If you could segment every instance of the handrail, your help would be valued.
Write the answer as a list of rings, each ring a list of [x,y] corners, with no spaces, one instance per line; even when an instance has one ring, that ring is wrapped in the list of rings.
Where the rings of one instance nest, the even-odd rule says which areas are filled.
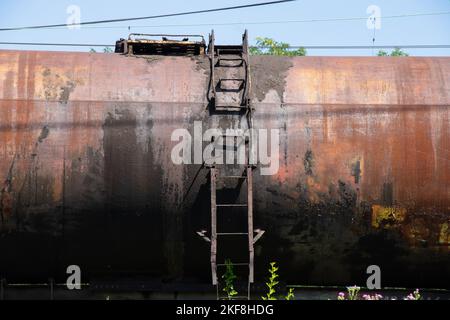
[[[176,37],[201,38],[203,43],[205,41],[203,35],[197,35],[179,34],[153,34],[135,33],[131,33],[128,38],[128,40],[133,40],[132,38],[137,36],[156,37]]]

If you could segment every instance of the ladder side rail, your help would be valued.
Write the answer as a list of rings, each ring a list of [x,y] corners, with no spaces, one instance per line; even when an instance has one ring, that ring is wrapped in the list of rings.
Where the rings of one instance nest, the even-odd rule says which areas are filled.
[[[216,177],[217,175],[216,168],[212,167],[210,170],[211,180],[211,259],[212,281],[213,285],[217,285],[218,281],[217,280],[217,263],[216,259],[217,253],[217,216],[216,193]]]
[[[214,30],[212,30],[210,36],[210,41],[209,50],[211,65],[211,84],[213,93],[213,97],[215,101],[216,95],[216,91],[215,72],[215,63],[216,65],[215,58],[215,37]]]
[[[243,59],[245,66],[245,85],[243,95],[243,101],[246,107],[249,108],[249,101],[250,83],[251,85],[250,78],[250,67],[249,60],[248,39],[248,32],[246,29],[245,32],[243,36],[243,42],[242,46],[243,50]]]
[[[253,225],[253,178],[252,167],[248,165],[247,170],[247,184],[248,190],[247,194],[248,208],[247,206],[248,214],[248,234],[249,256],[249,283],[254,283],[254,243],[253,232],[254,234]]]

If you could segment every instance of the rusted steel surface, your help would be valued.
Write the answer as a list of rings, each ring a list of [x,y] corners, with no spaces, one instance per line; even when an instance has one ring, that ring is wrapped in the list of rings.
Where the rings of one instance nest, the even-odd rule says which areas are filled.
[[[0,51],[0,210],[1,216],[0,273],[9,279],[34,280],[63,277],[68,264],[79,264],[86,277],[140,275],[167,280],[183,278],[209,282],[210,266],[208,245],[194,233],[199,230],[209,230],[210,207],[208,171],[199,165],[174,165],[170,158],[172,147],[171,135],[174,129],[185,128],[193,132],[193,121],[202,121],[204,129],[217,126],[219,119],[206,108],[210,66],[207,57],[129,57],[105,54]],[[255,246],[255,282],[262,280],[268,261],[278,260],[285,279],[291,283],[314,284],[365,284],[367,265],[376,264],[381,267],[383,285],[450,287],[450,122],[450,58],[412,58],[251,57],[254,128],[280,129],[280,169],[275,176],[261,176],[258,169],[253,174],[255,227],[267,230],[264,236]],[[229,125],[239,126],[241,118],[229,116]]]
[[[139,34],[133,33],[129,35],[128,40],[122,39],[116,42],[115,52],[130,55],[184,55],[182,56],[191,55],[197,55],[204,54],[206,46],[203,36],[199,35],[179,35],[157,34]],[[156,41],[155,37],[162,37]],[[180,39],[171,39],[169,38],[182,38]],[[193,38],[196,40],[189,40]]]

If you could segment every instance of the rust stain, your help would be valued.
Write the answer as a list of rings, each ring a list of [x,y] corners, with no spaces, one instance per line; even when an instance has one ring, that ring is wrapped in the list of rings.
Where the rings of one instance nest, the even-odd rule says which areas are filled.
[[[77,82],[65,76],[62,76],[57,73],[53,73],[50,68],[45,68],[42,73],[43,79],[43,98],[48,101],[56,100],[64,104],[67,104],[71,94],[77,86]]]
[[[439,244],[442,245],[449,246],[450,244],[450,233],[449,222],[448,224],[447,222],[440,225],[439,240]]]
[[[407,212],[405,208],[389,207],[378,205],[372,205],[372,219],[371,223],[372,227],[376,228],[380,228],[389,229],[399,227],[405,219]]]

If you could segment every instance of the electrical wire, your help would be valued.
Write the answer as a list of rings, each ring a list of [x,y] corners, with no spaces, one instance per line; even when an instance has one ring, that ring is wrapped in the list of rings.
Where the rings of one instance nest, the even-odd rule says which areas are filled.
[[[405,49],[437,49],[450,48],[450,44],[446,45],[430,44],[432,45],[373,45],[375,46],[369,45],[364,45],[360,46],[356,45],[336,46],[289,46],[288,49],[298,49],[302,48],[309,49],[369,49],[373,48],[382,49],[394,49],[398,48]],[[261,47],[264,48],[266,47]]]
[[[167,14],[156,15],[150,16],[129,18],[125,18],[104,20],[99,20],[83,22],[74,25],[78,26],[99,24],[120,22],[142,20],[171,17],[198,14],[232,10],[265,6],[284,3],[298,1],[296,0],[277,0],[279,1],[274,1],[259,3],[250,4],[235,6],[201,10],[184,12]],[[67,24],[53,24],[51,25],[23,26],[23,27],[0,28],[0,31],[13,31],[35,29],[42,29],[60,27],[67,27]]]
[[[288,20],[266,21],[233,22],[217,23],[182,24],[173,24],[151,25],[131,25],[109,26],[90,26],[84,27],[81,29],[113,29],[146,28],[156,28],[179,27],[191,27],[214,26],[224,26],[247,25],[264,25],[277,24],[300,23],[330,22],[356,21],[367,20],[368,16],[364,17],[321,18],[301,20]],[[383,16],[382,19],[393,19],[415,17],[431,16],[450,15],[450,11],[441,12],[421,13],[397,15]],[[62,26],[50,28],[56,30],[67,29],[67,25],[60,25]]]

